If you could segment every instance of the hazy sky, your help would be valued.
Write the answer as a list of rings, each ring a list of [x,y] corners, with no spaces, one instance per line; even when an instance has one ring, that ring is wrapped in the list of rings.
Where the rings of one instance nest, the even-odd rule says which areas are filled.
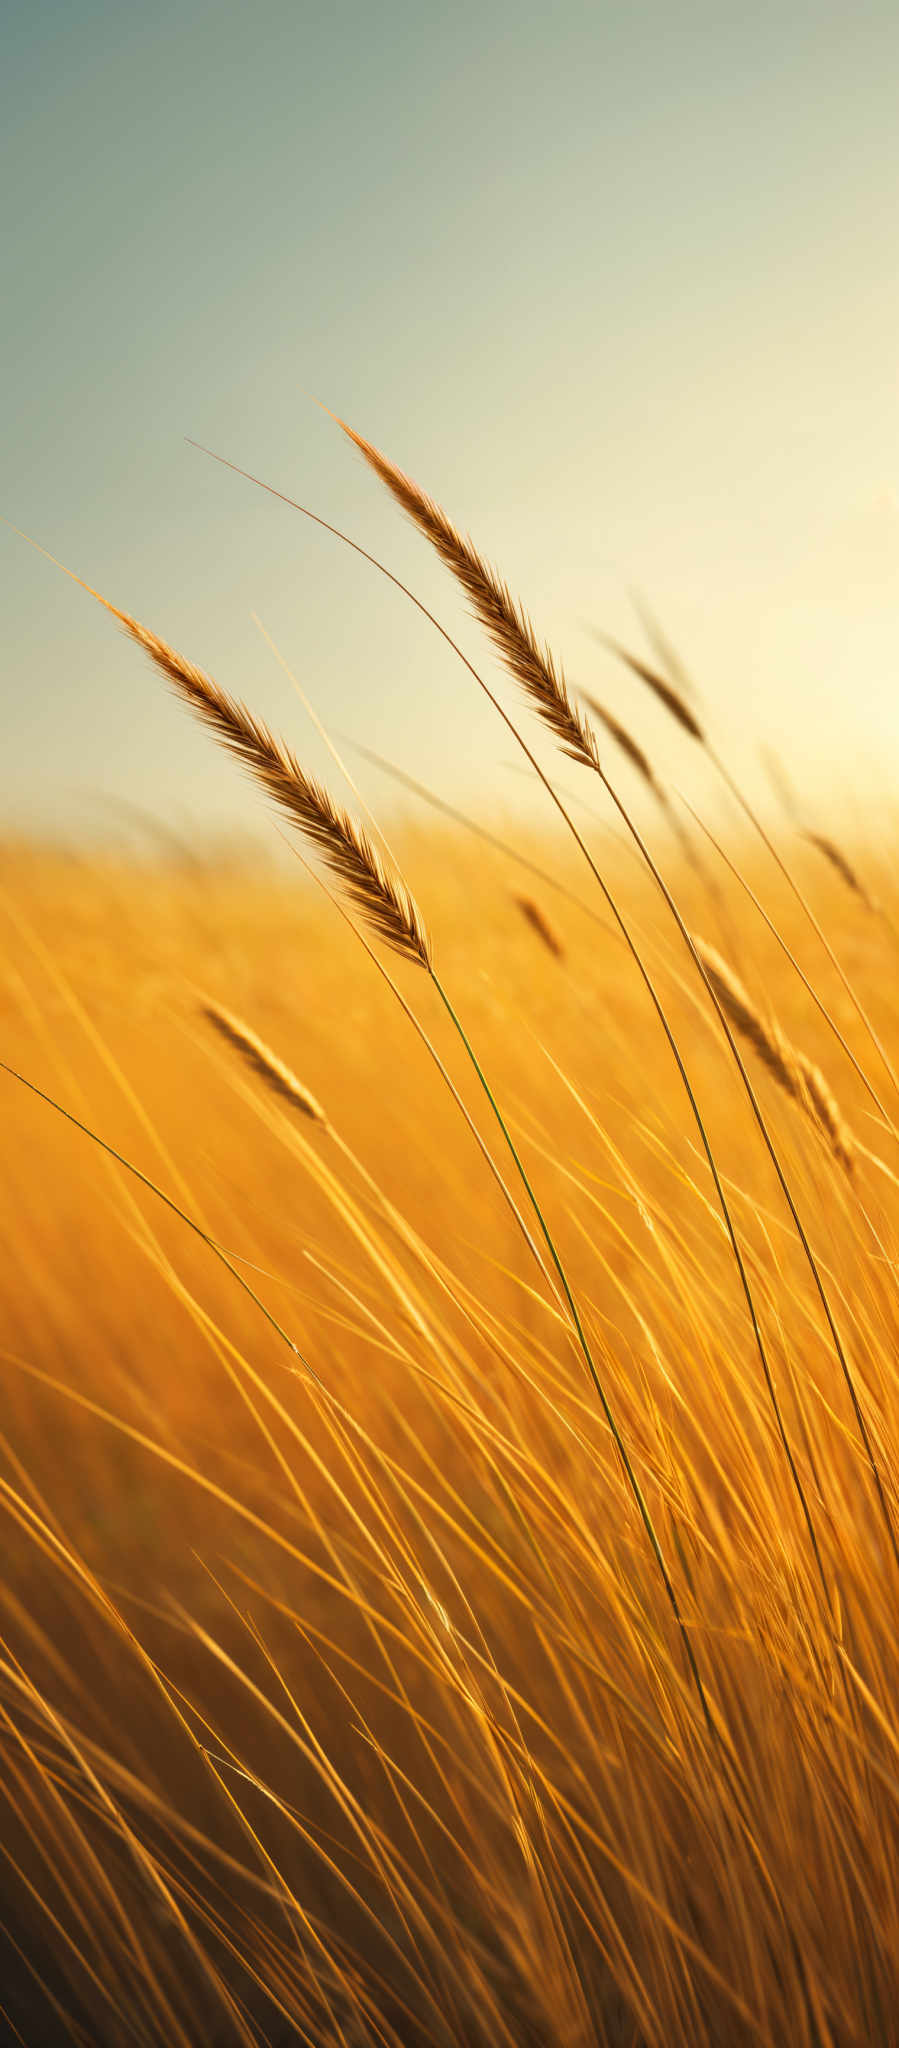
[[[480,643],[450,584],[313,399],[332,405],[424,482],[503,570],[570,671],[605,694],[681,781],[691,772],[681,741],[585,633],[590,621],[639,643],[629,590],[644,590],[691,665],[722,747],[733,752],[762,737],[792,755],[796,782],[822,801],[828,776],[844,791],[891,790],[899,751],[899,7],[887,5],[483,4],[232,4],[6,3],[0,96],[3,215],[3,513],[248,699],[320,765],[320,745],[250,616],[258,612],[328,724],[384,751],[420,777],[496,810],[521,798],[510,745],[464,673],[405,602],[344,547],[185,445],[192,434],[339,523],[391,563],[476,651]],[[12,534],[0,530],[4,639],[0,824],[94,826],[124,799],[182,827],[255,820],[257,802],[97,607]]]

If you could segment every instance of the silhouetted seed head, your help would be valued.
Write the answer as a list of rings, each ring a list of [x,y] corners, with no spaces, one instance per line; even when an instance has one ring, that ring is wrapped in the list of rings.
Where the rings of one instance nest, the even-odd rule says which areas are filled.
[[[431,964],[430,939],[416,906],[400,877],[388,872],[366,834],[314,779],[305,773],[289,746],[278,738],[240,702],[231,698],[212,678],[131,617],[100,596],[99,601],[142,648],[194,712],[211,727],[217,738],[253,775],[286,816],[311,841],[332,873],[342,882],[352,902],[382,939],[397,951],[429,969]]]
[[[593,715],[597,717],[631,763],[647,783],[657,798],[664,798],[648,758],[643,749],[630,733],[596,697],[592,692],[582,687],[579,693]]]
[[[845,883],[859,898],[868,910],[874,912],[877,907],[866,887],[846,856],[829,837],[816,831],[804,830],[802,836],[819,851],[841,877]]]
[[[688,734],[702,744],[705,740],[705,732],[681,693],[656,670],[631,653],[611,637],[593,629],[594,637],[620,660],[641,680],[648,686]]]
[[[261,1038],[228,1009],[212,1001],[202,1004],[203,1014],[219,1034],[271,1091],[312,1121],[329,1128],[328,1121],[320,1105],[287,1066],[273,1052]]]
[[[557,958],[563,958],[565,949],[562,943],[539,904],[533,898],[523,895],[516,895],[515,901],[524,918],[553,956]]]
[[[644,631],[653,649],[655,656],[661,667],[687,700],[695,694],[694,685],[682,659],[665,632],[645,597],[639,591],[631,590],[630,597]]]
[[[696,937],[693,943],[710,985],[731,1025],[751,1044],[776,1081],[822,1129],[836,1157],[849,1172],[854,1167],[855,1140],[840,1111],[835,1098],[821,1070],[803,1054],[797,1052],[775,1022],[765,1022],[738,976],[716,950]]]
[[[821,1070],[802,1053],[794,1054],[801,1085],[808,1098],[812,1113],[817,1119],[828,1138],[835,1154],[849,1171],[853,1170],[855,1158],[855,1140],[839,1109],[837,1102]]]
[[[508,587],[439,506],[417,484],[342,420],[337,422],[399,504],[433,546],[464,591],[475,616],[487,632],[497,653],[569,757],[596,770],[599,765],[595,736],[570,699],[563,674],[547,647],[539,645],[530,617],[512,596]]]

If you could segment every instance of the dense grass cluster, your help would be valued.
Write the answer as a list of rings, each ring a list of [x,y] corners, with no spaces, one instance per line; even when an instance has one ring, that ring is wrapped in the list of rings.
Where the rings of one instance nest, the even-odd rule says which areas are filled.
[[[453,572],[519,690],[477,677],[527,751],[531,713],[570,757],[593,818],[555,794],[556,828],[536,845],[483,844],[442,827],[402,841],[399,859],[218,682],[118,609],[117,619],[276,805],[326,878],[330,902],[283,869],[7,851],[1,860],[3,1109],[0,1472],[6,1566],[0,1591],[1,2006],[11,2040],[421,2048],[714,2048],[720,2043],[846,2048],[899,2039],[899,1525],[897,1397],[895,938],[889,885],[822,833],[758,825],[663,652],[630,665],[675,715],[742,820],[721,855],[676,806],[635,740],[629,758],[659,801],[651,846],[619,799],[611,751],[622,737],[609,660],[596,730],[505,584],[427,495],[355,435],[363,455]]]

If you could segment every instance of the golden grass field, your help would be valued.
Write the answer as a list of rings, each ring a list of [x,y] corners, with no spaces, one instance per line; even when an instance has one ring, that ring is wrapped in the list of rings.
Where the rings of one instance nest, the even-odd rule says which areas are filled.
[[[758,831],[730,783],[725,859],[664,796],[642,847],[609,782],[624,734],[589,722],[506,588],[425,494],[358,440],[363,455],[449,567],[529,707],[561,745],[587,807],[514,854],[443,823],[401,831],[397,860],[343,810],[338,764],[328,791],[218,683],[120,611],[119,624],[271,799],[326,888],[289,863],[1,849],[2,1269],[1,2022],[11,2042],[490,2048],[861,2048],[899,2040],[899,1490],[897,1486],[897,899],[894,856],[810,843],[793,819]],[[637,666],[718,775],[727,775],[674,676]]]
[[[583,898],[584,909],[530,884],[565,951],[552,956],[515,904],[523,879],[511,862],[441,831],[404,844],[403,865],[427,914],[441,973],[497,1095],[558,1245],[677,1590],[713,1718],[707,1729],[643,1528],[565,1318],[427,1050],[349,929],[299,871],[81,858],[9,848],[2,859],[3,1058],[122,1153],[219,1242],[320,1378],[312,1381],[208,1245],[97,1145],[6,1074],[2,1079],[3,1887],[10,2038],[143,2041],[867,2042],[894,2038],[897,1977],[896,1568],[810,1270],[709,1004],[651,887],[607,832],[594,835],[665,1000],[709,1126],[824,1565],[821,1583],[771,1411],[744,1301],[682,1084],[631,963],[560,842],[527,849]],[[891,1519],[896,1506],[894,1182],[862,1157],[850,1172],[749,1051],[752,1076],[825,1284],[879,1458]],[[733,879],[716,906],[684,871],[678,898],[704,935],[723,914],[746,984],[829,1075],[858,1138],[894,1167],[899,1149],[789,964]],[[887,1051],[899,1044],[890,935],[807,849],[796,870]],[[760,852],[742,863],[890,1112],[891,1083],[797,904]],[[225,1002],[282,1056],[324,1107],[327,1129],[270,1094],[204,1020],[203,1000]],[[426,980],[401,961],[394,971],[520,1203],[488,1105]]]

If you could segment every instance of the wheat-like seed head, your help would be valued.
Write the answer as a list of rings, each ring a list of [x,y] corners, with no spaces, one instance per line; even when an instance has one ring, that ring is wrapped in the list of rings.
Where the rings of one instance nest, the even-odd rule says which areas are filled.
[[[651,764],[643,749],[628,730],[596,697],[591,691],[581,687],[579,693],[594,716],[598,718],[625,755],[645,781],[657,799],[665,803],[665,794],[658,782]]]
[[[514,899],[523,916],[550,953],[557,958],[564,958],[564,946],[540,905],[531,897],[519,893]]]
[[[678,651],[672,643],[647,599],[639,590],[631,589],[630,594],[631,601],[663,673],[673,680],[688,701],[693,691],[692,680]]]
[[[801,1085],[811,1105],[811,1110],[827,1136],[835,1154],[850,1172],[854,1167],[856,1146],[852,1132],[842,1116],[836,1099],[821,1069],[803,1054],[796,1052],[794,1056]]]
[[[326,1129],[330,1128],[327,1117],[318,1102],[291,1071],[254,1031],[232,1012],[213,1000],[202,1003],[203,1014],[216,1030],[272,1092],[308,1118]]]
[[[547,648],[538,642],[531,620],[502,579],[468,539],[458,531],[441,507],[400,469],[342,420],[336,421],[395,499],[432,545],[461,586],[477,619],[487,632],[499,656],[569,757],[596,770],[599,764],[595,738],[589,726],[571,700],[562,671]]]
[[[778,1084],[822,1129],[836,1157],[849,1172],[854,1168],[856,1142],[822,1071],[805,1055],[796,1050],[774,1021],[766,1022],[735,972],[714,948],[695,937],[693,943],[708,981],[730,1023],[751,1044]]]
[[[824,856],[846,884],[860,899],[869,911],[876,911],[877,907],[865,885],[845,854],[838,848],[834,841],[824,834],[810,829],[805,829],[802,836]]]
[[[324,788],[302,769],[292,750],[240,702],[230,697],[211,677],[130,616],[100,596],[99,601],[142,648],[192,710],[212,728],[217,738],[254,776],[275,803],[312,843],[377,934],[397,951],[430,970],[431,948],[429,936],[412,896],[399,876],[388,871],[364,830],[330,796]]]
[[[701,743],[705,743],[705,733],[683,695],[664,677],[655,669],[631,653],[613,638],[594,630],[594,637],[620,660],[641,680],[648,686],[687,733]]]

